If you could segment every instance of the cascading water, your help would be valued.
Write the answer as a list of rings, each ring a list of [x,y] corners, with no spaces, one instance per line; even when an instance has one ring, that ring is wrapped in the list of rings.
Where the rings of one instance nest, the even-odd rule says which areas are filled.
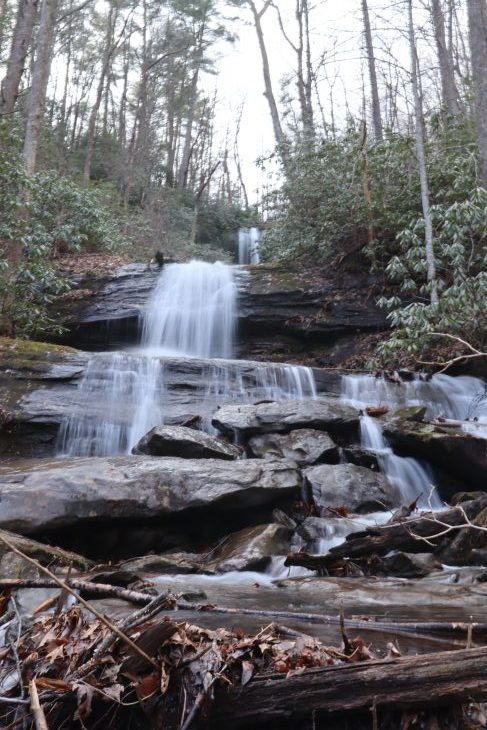
[[[258,264],[260,260],[259,251],[260,242],[262,237],[261,231],[256,227],[252,227],[250,228],[240,228],[238,234],[238,263],[241,265],[254,264]]]
[[[61,426],[58,441],[58,452],[64,456],[103,456],[129,453],[142,436],[155,426],[162,424],[174,407],[170,386],[164,383],[171,370],[181,366],[181,362],[191,358],[195,379],[190,402],[182,405],[203,416],[203,424],[211,431],[211,413],[220,405],[227,402],[246,402],[262,399],[282,400],[317,396],[312,369],[298,366],[253,364],[226,359],[232,357],[236,316],[236,289],[231,268],[219,262],[215,264],[193,261],[187,264],[168,265],[162,272],[144,315],[141,349],[130,352],[97,354],[92,357],[78,388],[78,408]]]
[[[232,358],[233,348],[236,306],[236,290],[230,267],[218,262],[214,264],[192,260],[189,264],[171,264],[162,272],[151,299],[144,319],[142,343],[146,348],[158,350],[166,354],[206,358]]]
[[[487,437],[487,408],[485,400],[485,385],[481,380],[467,376],[453,377],[441,373],[428,380],[418,378],[398,384],[370,376],[344,376],[342,380],[342,400],[363,410],[368,406],[387,406],[391,409],[413,406],[426,406],[430,418],[438,417],[460,421],[464,430],[475,431],[476,435]],[[399,491],[404,504],[409,504],[419,497],[418,503],[420,507],[441,508],[441,501],[434,487],[434,475],[429,467],[412,458],[395,455],[384,437],[380,420],[364,414],[361,418],[361,440],[363,447],[377,456],[382,471]]]

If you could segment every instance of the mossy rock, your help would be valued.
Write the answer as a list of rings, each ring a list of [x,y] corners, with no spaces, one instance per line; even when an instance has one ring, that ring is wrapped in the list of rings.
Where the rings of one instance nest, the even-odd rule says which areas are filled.
[[[409,406],[396,410],[393,415],[393,418],[399,420],[404,421],[423,422],[427,409],[423,406]]]
[[[53,364],[62,360],[68,355],[77,353],[77,350],[73,348],[50,343],[14,338],[0,337],[0,370],[26,371],[43,372],[49,369]]]

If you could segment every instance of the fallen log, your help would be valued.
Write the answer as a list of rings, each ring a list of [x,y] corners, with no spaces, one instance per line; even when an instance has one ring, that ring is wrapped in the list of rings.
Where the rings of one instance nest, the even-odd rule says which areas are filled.
[[[465,515],[471,520],[487,506],[487,495],[474,500],[465,502],[458,506],[440,513],[428,513],[414,519],[383,526],[373,527],[366,530],[348,535],[343,543],[330,549],[329,554],[335,558],[353,558],[366,557],[372,555],[384,555],[393,550],[400,550],[406,552],[433,552],[440,544],[446,526],[459,527],[466,526]],[[285,565],[292,565],[297,564],[289,562],[289,557]],[[455,530],[450,535],[456,535]]]
[[[268,726],[272,723],[313,717],[319,719],[332,715],[370,710],[373,706],[379,710],[421,710],[484,700],[487,696],[487,648],[479,648],[394,659],[320,668],[291,676],[275,675],[268,677],[257,677],[240,690],[221,689],[217,694],[211,717],[211,728],[258,727],[262,722]]]

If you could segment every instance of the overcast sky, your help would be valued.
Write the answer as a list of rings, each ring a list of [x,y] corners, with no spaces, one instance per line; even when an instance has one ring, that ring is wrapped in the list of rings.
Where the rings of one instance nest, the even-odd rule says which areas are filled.
[[[268,177],[256,169],[255,159],[271,151],[274,143],[267,101],[263,94],[264,88],[260,55],[256,36],[249,11],[241,11],[241,21],[228,25],[238,36],[235,44],[227,44],[219,46],[218,78],[208,80],[209,87],[216,85],[219,100],[218,123],[220,135],[229,126],[232,140],[235,127],[236,110],[244,102],[244,111],[240,147],[249,192],[262,185]],[[330,113],[330,86],[333,85],[333,100],[336,118],[343,123],[348,106],[354,114],[361,110],[364,63],[361,6],[361,0],[317,0],[312,4],[311,25],[314,62],[318,62],[323,52],[327,52],[328,61],[319,74],[320,92],[326,116]],[[369,0],[369,7],[379,65],[391,50],[401,66],[409,67],[408,49],[403,36],[406,17],[404,0]],[[292,74],[295,61],[292,51],[283,38],[278,25],[275,11],[270,7],[263,19],[264,31],[276,96],[280,96],[280,83],[286,75],[290,76],[293,94]],[[294,35],[293,10],[295,0],[278,0],[281,11],[289,24],[290,35]],[[419,34],[429,33],[428,19],[421,8],[423,0],[415,0]],[[428,65],[428,49],[427,44],[423,49]],[[235,15],[235,9],[229,9],[228,16]],[[368,92],[368,79],[365,83]]]

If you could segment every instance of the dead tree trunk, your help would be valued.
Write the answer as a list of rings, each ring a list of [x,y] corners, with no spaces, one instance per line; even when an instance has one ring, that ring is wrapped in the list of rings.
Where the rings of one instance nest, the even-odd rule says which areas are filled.
[[[481,180],[483,187],[487,189],[487,5],[485,0],[468,0],[468,11],[469,33],[474,94],[477,129],[477,136],[479,151]]]
[[[0,116],[13,114],[22,76],[25,68],[25,62],[32,38],[33,29],[37,12],[38,0],[20,0],[18,7],[13,37],[5,76],[2,81],[0,91]]]

